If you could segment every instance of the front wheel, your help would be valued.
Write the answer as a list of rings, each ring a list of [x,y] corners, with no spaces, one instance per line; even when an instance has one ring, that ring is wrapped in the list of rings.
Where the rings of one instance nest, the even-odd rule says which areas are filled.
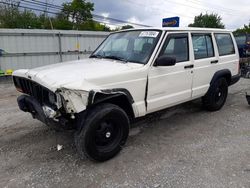
[[[207,93],[202,99],[203,105],[207,110],[212,111],[216,111],[221,109],[225,103],[228,93],[228,86],[227,82],[225,78],[219,78],[211,85]]]
[[[105,161],[113,157],[118,154],[126,142],[128,136],[129,130],[129,119],[126,113],[119,107],[115,105],[111,104],[102,104],[90,110],[84,122],[82,121],[81,125],[81,129],[76,133],[75,138],[75,142],[77,150],[81,157],[85,156],[90,159],[97,161]]]

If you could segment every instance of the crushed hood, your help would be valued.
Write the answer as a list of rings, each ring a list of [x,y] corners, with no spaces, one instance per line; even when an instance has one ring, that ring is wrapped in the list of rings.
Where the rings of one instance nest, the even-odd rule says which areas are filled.
[[[142,64],[132,63],[124,63],[120,61],[113,60],[107,59],[100,59],[90,58],[76,61],[66,62],[50,65],[28,70],[29,69],[24,69],[16,71],[12,74],[15,76],[19,76],[28,78],[54,91],[58,88],[64,87],[71,89],[81,89],[84,84],[84,89],[96,87],[98,88],[102,85],[110,84],[108,83],[116,80],[112,79],[106,79],[111,78],[132,71],[139,68],[144,66]]]

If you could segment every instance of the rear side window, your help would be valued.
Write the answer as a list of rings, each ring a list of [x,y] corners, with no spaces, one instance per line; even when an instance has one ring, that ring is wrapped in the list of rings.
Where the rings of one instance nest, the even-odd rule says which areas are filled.
[[[232,39],[230,34],[215,34],[215,38],[217,43],[219,54],[221,56],[233,54],[235,54],[235,51]]]
[[[177,63],[187,61],[189,60],[189,56],[188,41],[188,35],[186,34],[182,34],[178,35],[170,35],[165,42],[164,47],[163,45],[162,51],[160,54],[161,57],[163,55],[175,58]]]
[[[214,56],[214,52],[212,40],[211,35],[207,34],[193,34],[192,37],[193,46],[195,59],[199,59],[212,57]]]

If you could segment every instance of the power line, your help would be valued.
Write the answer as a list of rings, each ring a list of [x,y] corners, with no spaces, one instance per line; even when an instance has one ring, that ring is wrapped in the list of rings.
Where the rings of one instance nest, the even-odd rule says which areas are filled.
[[[42,8],[46,8],[46,3],[38,1],[37,1],[21,0],[22,1],[22,4],[19,5],[18,6],[18,7],[26,9],[31,10],[48,13],[56,15],[60,14],[59,13],[54,11],[61,11],[63,7],[61,6],[55,5],[48,3],[47,2],[47,6],[53,9],[57,9],[53,11],[45,10]],[[114,18],[106,17],[100,15],[94,14],[92,14],[94,20],[98,20],[103,19],[103,21],[99,21],[104,23],[105,20],[107,24],[107,20],[114,22],[119,22],[119,23],[135,25],[145,27],[152,27],[147,25],[131,22],[122,20]],[[10,3],[2,2],[0,2],[1,3],[7,5],[11,5]],[[112,23],[108,23],[111,24],[112,26]],[[22,5],[23,3],[24,3],[24,5]],[[35,8],[34,6],[35,4]]]
[[[19,5],[15,7],[17,7],[20,8],[18,7],[26,9],[31,10],[42,12],[43,12],[45,11],[38,8],[30,7]],[[57,14],[55,15],[59,14],[59,13],[48,11],[45,12],[52,14]],[[11,6],[11,4],[4,2],[0,2],[0,4],[3,4]]]
[[[49,8],[51,8],[56,10],[60,10],[64,7],[57,5],[56,5],[49,3],[46,4],[46,3],[40,1],[28,0],[19,0],[23,3],[26,3],[35,5],[40,6],[44,6],[42,7],[47,6]]]
[[[206,7],[202,5],[195,2],[191,2],[193,1],[190,2],[196,5],[201,6],[199,8],[194,6],[182,3],[169,0],[167,0],[168,2],[176,4],[183,6],[188,7],[195,9],[201,10],[202,9],[206,11],[210,10],[211,11],[218,10],[224,12],[225,14],[232,15],[242,15],[242,11],[241,14],[233,13],[231,13],[236,11],[231,10],[227,10],[223,8],[218,8],[217,6],[215,7],[209,8],[211,7]]]
[[[213,5],[211,6],[216,6],[216,9],[220,10],[217,8],[221,8],[219,9],[223,11],[223,9],[227,11],[233,12],[231,11],[242,13],[242,11],[240,10],[233,9],[220,6],[219,6],[216,4],[214,4],[210,2],[205,2],[208,4]],[[199,4],[200,6],[201,2],[202,1],[196,0],[192,0],[190,1],[195,1],[191,3],[198,4]]]
[[[107,18],[106,17],[94,14],[92,14],[93,16],[97,18],[106,19],[113,21],[123,23],[130,23],[128,24],[136,25],[144,27],[153,27],[151,26],[150,26],[142,24],[132,22],[124,21],[119,19],[107,17]]]
[[[101,16],[102,15],[93,14],[91,15],[95,18],[106,20],[107,20],[115,22],[130,24],[144,27],[153,27],[148,25],[132,22],[126,21],[114,18]],[[35,1],[25,0],[20,0],[27,3],[28,3],[45,6],[46,4],[46,3],[38,1],[33,2]],[[56,5],[48,3],[47,2],[47,6],[51,8],[56,9],[60,11],[63,9],[63,6]]]
[[[130,3],[134,4],[132,5],[137,5],[139,7],[143,7],[146,5],[141,3],[135,2],[132,0],[125,0],[125,2]],[[193,17],[189,16],[179,13],[169,10],[166,11],[166,9],[164,9],[164,12],[170,13],[177,14],[184,17],[191,18],[193,19]],[[157,12],[158,15],[162,15],[158,12],[161,10],[163,11],[163,9],[157,8],[157,9],[152,7],[151,5],[150,9],[152,10],[152,9],[156,10],[154,11]]]
[[[190,2],[191,3],[195,4],[201,7],[197,7],[190,5],[178,2],[169,0],[165,0],[168,1],[170,3],[179,5],[192,8],[193,9],[209,11],[212,11],[217,10],[222,11],[226,14],[231,15],[242,15],[242,11],[241,14],[233,13],[233,11],[231,10],[227,10],[230,12],[226,12],[226,10],[223,10],[216,7],[212,8],[208,7],[207,8],[203,6],[200,4],[194,3],[196,2],[191,2],[192,0]],[[194,18],[180,13],[179,13],[169,10],[166,11],[164,8],[164,10],[160,8],[153,8],[151,5],[150,10],[155,9],[158,14],[159,10],[163,10],[164,12],[168,12],[177,14],[182,16],[185,17]],[[132,0],[125,0],[125,2],[130,3],[134,5],[136,5],[140,7],[144,7],[146,5],[141,3],[135,2]],[[156,4],[160,6],[158,7],[162,7],[162,4]],[[193,0],[194,1],[196,0]]]

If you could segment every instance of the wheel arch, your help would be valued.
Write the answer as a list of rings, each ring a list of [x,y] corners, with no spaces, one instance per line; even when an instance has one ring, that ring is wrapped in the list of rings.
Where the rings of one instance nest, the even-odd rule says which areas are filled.
[[[135,118],[135,114],[132,105],[134,102],[133,98],[129,91],[127,89],[121,88],[117,88],[113,89],[108,89],[96,91],[92,90],[90,91],[88,101],[88,105],[86,105],[90,108],[99,104],[105,103],[109,103],[114,104],[118,106],[124,110],[127,114],[130,120],[132,120]]]
[[[223,77],[227,80],[228,86],[231,85],[231,80],[232,76],[231,71],[227,69],[222,69],[224,70],[220,70],[218,71],[214,74],[212,79],[210,83],[210,86],[217,80],[222,77]]]

